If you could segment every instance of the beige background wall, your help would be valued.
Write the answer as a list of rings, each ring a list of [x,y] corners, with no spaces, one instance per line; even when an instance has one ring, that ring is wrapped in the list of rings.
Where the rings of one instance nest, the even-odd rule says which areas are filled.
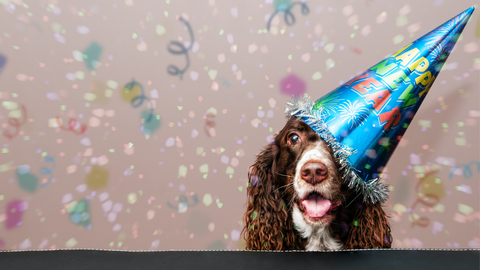
[[[276,7],[291,1],[152,0],[42,1],[0,0],[0,229],[0,249],[101,248],[126,249],[243,249],[244,243],[239,239],[240,223],[246,201],[246,173],[256,154],[284,124],[283,108],[292,93],[311,95],[316,99],[476,3],[472,0],[365,1],[308,1],[308,12],[298,4],[291,10],[296,22],[288,26],[282,13],[272,19],[270,33],[264,30]],[[477,9],[389,164],[385,179],[393,187],[385,208],[392,216],[394,248],[480,248],[479,177],[480,146],[479,53],[480,23]],[[168,52],[181,50],[172,41],[191,47],[190,34],[178,16],[185,18],[193,30],[194,42],[188,54],[190,64],[183,77],[173,76],[166,71],[170,65],[184,69],[187,55]],[[461,166],[450,178],[450,172],[455,166],[470,163],[470,167]],[[149,108],[153,109],[154,116],[148,120]],[[141,130],[146,120],[151,121]]]

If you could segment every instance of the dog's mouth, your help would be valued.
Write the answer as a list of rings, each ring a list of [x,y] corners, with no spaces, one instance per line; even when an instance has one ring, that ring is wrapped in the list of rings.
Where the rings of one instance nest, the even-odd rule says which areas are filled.
[[[300,204],[300,208],[304,213],[305,215],[314,220],[318,220],[330,215],[332,211],[341,204],[338,202],[329,200],[320,194],[315,192],[311,192],[303,199],[298,200]]]

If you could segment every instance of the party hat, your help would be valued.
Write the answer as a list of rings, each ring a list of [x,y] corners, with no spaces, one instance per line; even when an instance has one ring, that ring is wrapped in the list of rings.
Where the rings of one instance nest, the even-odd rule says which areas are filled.
[[[364,200],[374,203],[383,202],[388,198],[387,186],[380,182],[379,175],[383,170],[443,66],[465,26],[475,7],[471,7],[372,67],[314,102],[307,99],[295,98],[287,104],[286,113],[288,118],[294,115],[306,122],[327,142],[334,152],[334,156],[340,165],[343,178],[349,187],[363,194]]]

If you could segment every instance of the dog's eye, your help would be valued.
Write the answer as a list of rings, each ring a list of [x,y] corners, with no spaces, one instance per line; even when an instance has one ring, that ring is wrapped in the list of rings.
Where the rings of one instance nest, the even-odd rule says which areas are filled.
[[[287,144],[288,142],[288,145],[292,146],[297,144],[300,143],[301,139],[300,138],[297,134],[293,134],[291,135],[290,135]]]

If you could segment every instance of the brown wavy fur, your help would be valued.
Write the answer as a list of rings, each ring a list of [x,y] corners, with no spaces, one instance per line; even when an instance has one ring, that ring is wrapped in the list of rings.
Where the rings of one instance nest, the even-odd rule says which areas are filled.
[[[393,240],[391,234],[391,230],[387,220],[387,217],[380,204],[364,203],[362,204],[358,204],[348,237],[344,245],[344,249],[354,249],[377,248],[390,248]]]
[[[292,125],[302,126],[305,132],[314,132],[310,127],[296,117],[292,117],[276,137],[274,143],[267,145],[260,153],[248,172],[249,184],[247,191],[247,209],[243,217],[243,225],[242,236],[246,239],[246,250],[305,250],[306,240],[299,236],[294,228],[292,216],[291,217],[293,188],[285,187],[292,181],[285,175],[294,175],[295,171],[294,167],[299,154],[291,150],[286,144],[286,138]],[[362,203],[360,198],[352,202],[357,195],[343,184],[340,188],[343,197],[341,206],[336,209],[336,219],[330,224],[330,233],[344,242],[343,249],[382,248],[390,248],[392,241],[391,231],[385,214],[380,204]]]

